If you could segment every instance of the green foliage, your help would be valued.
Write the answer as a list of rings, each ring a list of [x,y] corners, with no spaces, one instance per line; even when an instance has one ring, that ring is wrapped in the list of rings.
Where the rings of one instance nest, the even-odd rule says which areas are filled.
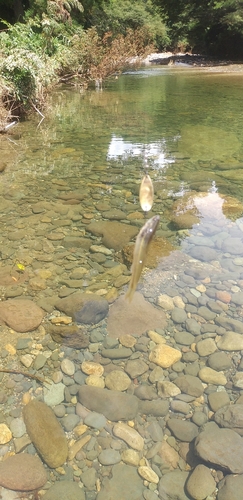
[[[147,30],[148,42],[153,42],[158,48],[162,48],[168,45],[170,42],[165,23],[163,19],[162,12],[153,4],[152,0],[148,0],[145,3],[143,0],[139,0],[135,2],[132,0],[125,0],[122,2],[119,0],[110,0],[110,2],[104,2],[100,8],[92,8],[92,24],[95,25],[101,37],[106,32],[112,32],[115,37],[119,34],[126,35],[128,29],[142,29]]]
[[[243,53],[243,0],[201,0],[199,3],[198,0],[158,0],[158,4],[162,6],[162,10],[167,17],[167,22],[172,43],[172,47],[177,48],[182,45],[194,51],[201,51],[211,53],[225,57],[235,55],[235,51],[242,55]]]
[[[16,48],[9,53],[8,57],[4,58],[0,66],[1,75],[4,79],[9,89],[9,102],[11,106],[17,107],[22,109],[22,111],[27,112],[33,105],[40,107],[42,107],[48,87],[52,84],[55,79],[54,65],[47,64],[36,53],[29,50]]]

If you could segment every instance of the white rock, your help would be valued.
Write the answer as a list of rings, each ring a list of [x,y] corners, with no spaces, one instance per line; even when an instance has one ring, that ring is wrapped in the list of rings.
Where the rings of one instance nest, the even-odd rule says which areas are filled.
[[[139,451],[143,450],[144,444],[144,440],[140,434],[134,429],[127,425],[127,424],[118,422],[120,423],[115,424],[113,428],[113,432],[115,436],[125,441],[132,448]]]
[[[141,466],[138,468],[138,472],[142,478],[152,483],[156,483],[156,485],[159,481],[159,478],[157,474],[153,471],[153,469],[147,466]]]
[[[62,360],[61,364],[61,368],[62,372],[69,376],[70,376],[74,375],[75,371],[75,366],[73,362],[67,358],[66,358]]]

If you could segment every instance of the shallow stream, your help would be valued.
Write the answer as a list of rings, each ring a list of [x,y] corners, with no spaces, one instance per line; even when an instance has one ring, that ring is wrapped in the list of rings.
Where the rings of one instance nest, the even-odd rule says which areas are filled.
[[[151,66],[128,72],[104,83],[103,89],[82,92],[77,89],[59,88],[54,92],[44,120],[40,122],[38,116],[16,126],[10,135],[1,138],[0,217],[0,354],[2,367],[45,377],[51,382],[55,392],[22,374],[1,374],[0,421],[10,432],[5,439],[6,428],[0,432],[0,456],[6,458],[13,452],[34,454],[38,447],[33,439],[28,440],[22,417],[22,408],[34,397],[51,407],[64,428],[70,448],[83,434],[93,436],[66,464],[56,468],[40,452],[48,475],[46,500],[56,500],[50,488],[61,479],[81,485],[81,500],[107,499],[107,478],[116,477],[120,462],[125,479],[131,467],[149,467],[151,476],[140,469],[135,493],[131,488],[125,492],[125,500],[164,500],[167,486],[163,482],[163,475],[180,470],[184,475],[194,468],[187,460],[181,444],[191,442],[209,420],[219,408],[207,401],[209,393],[224,392],[233,404],[242,393],[241,361],[242,343],[223,348],[221,340],[229,332],[243,334],[243,141],[242,74],[191,68]],[[78,396],[79,388],[88,385],[133,395],[143,402],[160,399],[168,405],[159,410],[145,409],[119,418],[106,413],[105,408],[89,406],[83,395]],[[125,304],[123,297],[128,285],[135,237],[146,220],[154,215],[160,215],[160,224],[150,248],[145,270],[131,305]],[[75,295],[79,291],[105,298],[110,310],[99,317],[94,310],[85,311],[88,316],[75,316]],[[154,182],[154,208],[146,215],[140,208],[138,196],[140,182],[146,170]],[[144,446],[136,448],[135,458],[123,452],[134,447],[113,426],[112,420],[130,422],[144,440]],[[75,329],[77,324],[88,340],[83,347],[56,340],[58,324]],[[181,355],[168,365],[157,362],[151,353],[159,344],[158,335]],[[43,311],[44,321],[29,327],[30,309],[18,310],[15,299],[33,302]],[[179,393],[173,392],[177,377],[192,376],[202,384],[205,393],[192,394],[179,384]],[[163,438],[179,457],[175,465],[157,449],[151,451]],[[169,418],[192,424],[190,438],[167,423]],[[2,498],[12,500],[10,490],[24,490],[20,479],[18,487],[2,482]],[[125,389],[105,379],[113,371],[123,373]],[[107,418],[107,422],[86,420],[85,407]],[[105,373],[85,372],[84,361],[104,367]],[[220,472],[214,474],[215,486],[208,498],[218,498],[218,484],[223,478]],[[209,357],[227,351],[229,365],[223,360],[210,364]],[[113,480],[112,500],[122,500],[117,479]],[[200,373],[204,367],[210,367],[217,374],[224,372],[225,379]],[[132,371],[127,365],[138,360],[146,364],[146,369]],[[185,494],[182,486],[180,500],[197,497],[190,487]],[[96,375],[102,381],[86,381],[90,375]],[[161,389],[161,380],[175,384]],[[139,386],[146,386],[149,394],[139,393]],[[176,407],[174,398],[188,406]],[[5,306],[14,301],[14,313]],[[74,433],[78,424],[88,426]],[[209,341],[202,350],[196,344]],[[225,469],[233,474],[235,469],[227,465]],[[33,489],[40,489],[33,480]],[[125,376],[130,378],[126,387]]]

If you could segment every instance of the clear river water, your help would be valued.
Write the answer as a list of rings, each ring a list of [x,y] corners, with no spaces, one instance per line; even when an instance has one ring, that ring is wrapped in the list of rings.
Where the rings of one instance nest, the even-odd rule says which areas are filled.
[[[149,434],[146,425],[154,419],[180,457],[180,470],[189,471],[179,442],[191,441],[165,425],[167,412],[131,422],[133,415],[124,419],[144,437],[146,446],[137,459],[125,458],[122,437],[117,443],[110,421],[124,420],[106,414],[105,409],[90,406],[77,395],[81,386],[90,385],[135,394],[138,384],[156,387],[160,398],[173,399],[174,393],[171,388],[166,396],[157,384],[161,380],[173,382],[181,375],[197,376],[205,389],[205,399],[181,398],[189,411],[169,407],[179,419],[186,419],[199,430],[216,410],[208,404],[208,393],[226,388],[232,403],[242,393],[243,378],[232,379],[241,360],[241,346],[233,357],[229,354],[230,371],[222,365],[226,379],[213,381],[199,372],[216,350],[221,351],[220,336],[229,331],[243,334],[243,142],[242,73],[214,72],[209,68],[145,66],[104,82],[103,89],[80,90],[61,87],[54,91],[43,119],[38,115],[17,125],[9,134],[1,137],[0,178],[0,353],[1,367],[48,378],[55,388],[54,393],[35,379],[29,379],[22,373],[0,373],[0,425],[5,424],[10,433],[6,438],[6,427],[0,431],[0,456],[6,458],[12,453],[26,452],[33,455],[38,448],[37,437],[20,441],[26,437],[21,410],[34,396],[52,407],[71,444],[83,434],[91,432],[91,443],[69,457],[69,464],[58,468],[40,452],[48,474],[47,490],[61,478],[80,484],[87,500],[106,499],[106,467],[119,463],[119,459],[96,463],[102,447],[111,449],[104,440],[112,433],[112,451],[121,452],[125,464],[152,467],[156,477],[140,474],[144,481],[138,488],[137,496],[130,490],[126,492],[126,500],[164,498],[160,479],[168,469],[150,451],[160,435],[158,428]],[[123,296],[129,284],[134,242],[141,227],[153,215],[160,215],[160,223],[150,248],[146,264],[131,305],[125,304]],[[80,291],[107,299],[111,311],[118,310],[106,321],[106,314],[95,322],[95,311],[87,311],[89,319],[73,321],[72,299]],[[164,376],[155,374],[157,361],[151,353],[159,343],[159,335],[183,357],[164,367]],[[55,328],[75,328],[76,321],[90,336],[86,351],[57,338]],[[149,173],[154,185],[154,205],[146,215],[139,206],[139,187],[145,172]],[[117,367],[130,378],[126,389],[107,381],[103,372],[85,372],[84,361],[105,367],[106,375]],[[18,300],[33,301],[43,312],[37,325],[24,301],[22,312],[16,305]],[[110,423],[89,423],[81,406],[105,415]],[[147,368],[131,372],[123,359],[130,356],[133,363],[141,356]],[[78,417],[84,426],[73,438],[71,416]],[[2,482],[0,468],[0,484],[10,489],[24,491],[22,483]],[[210,347],[203,352],[195,346],[198,340],[210,339]],[[121,338],[120,352],[128,353],[119,359],[110,351],[119,352],[117,337]],[[122,500],[119,496],[114,488],[112,500]],[[13,300],[16,314],[7,309]],[[100,377],[101,382],[94,379],[86,380],[87,375]],[[41,488],[33,482],[29,490]],[[46,499],[51,500],[57,497],[48,493]],[[2,498],[13,499],[2,491]],[[210,498],[218,498],[216,489]],[[70,301],[65,306],[59,299]],[[94,479],[90,472],[93,463]],[[162,316],[156,321],[158,311]]]

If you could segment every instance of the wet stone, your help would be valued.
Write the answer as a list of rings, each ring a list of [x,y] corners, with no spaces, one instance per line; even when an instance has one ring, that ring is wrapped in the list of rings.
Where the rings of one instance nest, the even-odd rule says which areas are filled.
[[[217,412],[217,410],[218,410],[223,407],[230,404],[230,399],[227,393],[228,392],[222,391],[218,392],[214,392],[208,395],[208,399],[209,405],[212,411]]]
[[[215,340],[208,338],[210,339],[205,339],[201,341],[200,341],[196,344],[196,348],[199,355],[200,356],[202,357],[207,356],[213,353],[217,350],[217,347],[214,341]]]
[[[182,355],[182,353],[178,350],[171,347],[165,344],[159,344],[150,352],[149,356],[149,360],[154,363],[162,367],[163,368],[168,368],[181,359]]]
[[[94,301],[90,300],[90,301],[86,302],[82,308],[74,313],[73,317],[74,319],[77,323],[90,324],[96,324],[98,323],[107,316],[109,309],[109,305],[107,301],[105,300],[98,301]]]
[[[99,454],[99,455],[98,459],[101,464],[106,466],[109,465],[113,465],[118,463],[121,461],[121,457],[120,453],[116,450],[108,449],[104,450]]]
[[[144,373],[148,370],[148,366],[142,359],[139,359],[135,360],[130,360],[126,363],[125,368],[125,370],[129,375],[132,379],[136,378]]]
[[[192,417],[192,422],[196,424],[199,428],[207,422],[207,418],[206,414],[201,411],[195,411]]]
[[[1,320],[16,331],[22,333],[34,330],[39,326],[43,319],[44,315],[44,311],[31,300],[23,299],[9,299],[0,303],[0,320]]]
[[[113,359],[118,359],[127,358],[131,356],[133,351],[131,349],[124,347],[122,347],[118,349],[104,349],[101,351],[101,355],[106,358]]]
[[[24,491],[35,490],[40,488],[45,485],[47,479],[47,475],[44,467],[41,461],[37,456],[33,456],[26,453],[20,453],[13,456],[8,457],[7,459],[0,463],[0,485],[6,488],[10,488],[12,490],[19,490]]]
[[[165,400],[163,400],[157,399],[159,400],[147,401],[140,401],[139,404],[139,413],[147,415],[151,415],[155,417],[165,416],[168,414],[169,410],[169,402]]]
[[[187,315],[185,311],[184,310],[177,307],[176,307],[172,310],[171,315],[171,317],[175,324],[176,323],[181,324],[181,323],[185,323],[186,319],[187,319]]]
[[[135,388],[134,393],[135,396],[142,400],[149,400],[151,401],[158,398],[157,392],[156,391],[151,385],[143,384]]]
[[[51,468],[59,467],[66,461],[68,450],[66,438],[64,432],[56,418],[53,411],[44,403],[37,400],[33,400],[25,406],[23,410],[23,416],[28,434],[35,447],[43,459]]]
[[[70,376],[74,375],[75,371],[75,366],[73,362],[67,358],[66,358],[62,360],[61,365],[61,369],[63,373]]]
[[[139,451],[143,450],[144,444],[144,440],[142,437],[135,429],[124,423],[118,423],[114,425],[113,430],[113,434],[117,437],[123,440],[132,448]]]
[[[81,329],[76,325],[61,326],[53,325],[47,325],[47,331],[51,336],[53,340],[59,344],[78,349],[86,348],[89,344],[89,337],[85,329]]]
[[[96,472],[94,468],[90,468],[86,470],[81,474],[81,480],[85,487],[86,488],[89,490],[93,490],[95,489],[96,479]]]
[[[224,480],[223,484],[220,485],[218,493],[217,500],[239,500],[239,492],[243,491],[243,475],[227,475]]]
[[[186,484],[186,489],[193,499],[203,500],[214,492],[216,485],[215,481],[213,477],[209,468],[202,464],[198,464],[190,475]]]
[[[80,419],[78,415],[73,414],[69,414],[69,415],[64,416],[61,421],[63,427],[65,431],[69,432],[73,430],[80,421]]]
[[[204,431],[199,434],[195,442],[195,448],[196,452],[201,458],[207,462],[218,465],[227,471],[238,474],[243,474],[243,451],[242,440],[237,433],[230,429],[220,429],[214,428],[213,431]]]
[[[170,404],[170,409],[174,412],[176,413],[189,414],[191,408],[189,404],[185,402],[177,400],[172,400]]]
[[[209,367],[205,367],[200,370],[199,371],[198,375],[201,381],[209,384],[222,385],[226,385],[227,381],[227,379],[223,373],[223,372],[216,371]]]
[[[127,374],[122,371],[118,370],[114,370],[108,374],[105,378],[105,384],[107,388],[113,390],[124,391],[128,389],[128,388],[131,384],[131,380],[128,376]]]
[[[243,429],[243,404],[233,404],[235,405],[225,406],[217,411],[215,415],[215,420],[221,427],[225,427],[237,430]]]
[[[191,442],[198,434],[198,428],[194,423],[187,421],[174,418],[170,418],[167,422],[167,425],[174,435],[175,437],[181,441]]]
[[[201,328],[199,324],[195,319],[187,318],[185,324],[186,330],[190,333],[195,336],[200,335],[201,331]]]
[[[177,470],[163,475],[159,482],[159,489],[158,487],[160,497],[167,500],[171,499],[182,500],[188,500],[191,498],[187,494],[185,490],[185,485],[188,477],[188,473]]]
[[[223,350],[231,351],[242,350],[243,348],[243,337],[240,333],[236,333],[232,331],[230,331],[225,333],[219,340],[217,344],[218,349]]]
[[[94,412],[90,412],[84,419],[84,424],[90,427],[97,429],[101,429],[105,427],[106,423],[106,419],[104,415]]]
[[[209,308],[205,306],[202,306],[198,308],[198,315],[205,319],[207,321],[213,320],[216,316],[216,313],[215,313],[209,309]]]
[[[21,418],[14,418],[10,424],[10,429],[14,438],[18,438],[23,436],[25,434],[26,430],[25,424]]]
[[[135,417],[138,411],[138,401],[139,401],[136,397],[126,393],[89,386],[82,386],[79,390],[78,396],[79,402],[85,406],[89,409],[96,412],[101,413],[106,416],[109,420],[114,421],[123,420],[127,420],[131,419]]]
[[[142,479],[139,475],[135,467],[121,464],[118,464],[113,467],[111,479],[105,478],[103,481],[101,489],[97,496],[97,500],[107,500],[109,497],[113,500],[141,500],[144,488]]]
[[[220,371],[221,370],[226,370],[230,368],[232,364],[231,360],[227,354],[223,352],[216,352],[212,354],[211,354],[208,359],[208,364],[210,368]]]
[[[72,481],[69,481],[65,480],[57,482],[53,485],[51,487],[45,494],[43,498],[46,500],[85,500],[85,494],[84,490],[80,488],[78,484]]]
[[[63,402],[65,397],[64,394],[65,389],[65,385],[61,382],[59,383],[54,383],[50,384],[49,383],[47,387],[44,387],[44,402],[49,406],[55,406]]]
[[[195,339],[193,335],[191,333],[185,332],[181,331],[183,332],[176,332],[174,336],[175,341],[177,344],[190,346],[194,341]]]
[[[200,380],[196,377],[191,375],[181,375],[176,378],[175,383],[180,389],[183,393],[190,395],[190,396],[199,397],[203,394],[204,389],[202,384]]]

